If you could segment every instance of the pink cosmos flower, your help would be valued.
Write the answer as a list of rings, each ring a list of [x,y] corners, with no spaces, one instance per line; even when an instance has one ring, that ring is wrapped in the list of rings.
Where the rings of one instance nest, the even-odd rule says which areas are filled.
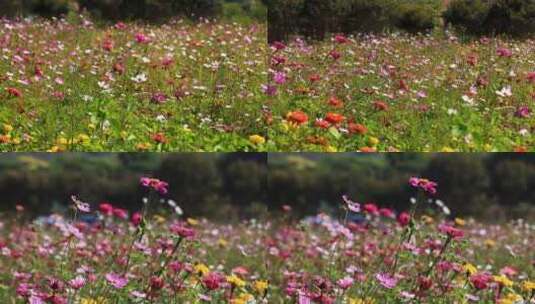
[[[143,44],[144,43],[148,43],[150,41],[149,37],[145,35],[142,33],[136,33],[135,38],[137,43]]]
[[[159,92],[155,93],[154,93],[151,98],[151,102],[158,104],[164,104],[167,100],[168,96],[163,93]]]
[[[140,212],[136,212],[132,214],[131,218],[131,222],[134,226],[138,226],[141,223],[142,219],[142,214]]]
[[[117,217],[117,218],[126,219],[128,218],[128,211],[124,209],[118,208],[114,208],[113,211],[113,215]]]
[[[441,224],[440,226],[439,224],[439,231],[440,231],[445,234],[454,239],[458,239],[463,237],[464,235],[464,231],[461,230],[450,225],[445,224]]]
[[[409,184],[415,188],[419,188],[426,192],[430,194],[435,194],[436,192],[437,183],[423,178],[411,177],[409,180]]]
[[[348,38],[343,35],[336,35],[334,38],[337,43],[340,44],[344,44],[348,42],[349,42]]]
[[[225,282],[225,277],[220,274],[216,272],[210,272],[203,277],[201,281],[203,285],[204,286],[208,289],[211,290],[215,290],[221,287],[221,284]]]
[[[342,198],[346,205],[349,210],[356,213],[360,212],[360,204],[351,200],[345,195],[343,195]]]
[[[277,41],[273,43],[272,46],[276,51],[283,50],[286,48],[286,45],[281,42]]]
[[[124,287],[128,284],[128,279],[115,273],[112,272],[105,275],[106,280],[113,286],[118,289],[122,289]]]
[[[281,85],[285,83],[287,79],[286,76],[286,74],[282,72],[276,72],[273,77],[273,81],[277,84]]]
[[[386,273],[377,273],[375,277],[383,287],[390,289],[394,288],[397,284],[398,280],[392,276]]]
[[[71,199],[75,205],[75,206],[79,211],[87,213],[91,212],[90,207],[90,205],[81,201],[74,195],[73,196],[72,194]]]
[[[110,216],[113,214],[113,206],[110,204],[106,202],[102,202],[99,206],[99,210],[103,215]]]
[[[86,285],[86,280],[85,278],[81,276],[77,276],[69,281],[68,283],[70,287],[76,290],[80,289],[81,288]]]
[[[527,80],[534,84],[535,84],[535,71],[533,72],[529,72],[527,76]]]
[[[515,113],[515,116],[521,118],[527,118],[529,117],[531,113],[531,109],[527,106],[520,106]]]
[[[337,281],[338,286],[343,289],[347,289],[353,285],[354,281],[354,279],[348,276],[342,278]]]
[[[497,54],[499,57],[503,57],[507,58],[512,56],[513,54],[512,50],[509,49],[504,47],[501,47],[497,49]]]
[[[194,236],[195,236],[195,230],[191,228],[186,227],[184,224],[180,223],[173,223],[172,225],[171,223],[170,229],[173,233],[181,237],[186,238],[190,238]]]
[[[398,223],[402,226],[404,226],[408,225],[410,221],[410,217],[409,213],[405,212],[403,212],[399,214],[397,219]]]

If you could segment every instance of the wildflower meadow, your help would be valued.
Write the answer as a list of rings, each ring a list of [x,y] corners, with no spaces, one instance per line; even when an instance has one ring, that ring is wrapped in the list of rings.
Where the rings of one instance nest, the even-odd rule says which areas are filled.
[[[284,42],[274,41],[270,47],[270,64],[268,94],[272,112],[269,130],[270,150],[295,151],[443,151],[532,151],[534,146],[533,127],[535,121],[532,113],[535,100],[535,43],[533,39],[518,40],[503,38],[469,38],[449,33],[435,33],[416,35],[398,34],[374,34],[334,35],[322,41],[309,41],[299,38]]]
[[[266,134],[263,124],[261,83],[265,80],[267,48],[265,40],[266,26],[260,22],[239,23],[223,21],[176,19],[153,25],[136,22],[97,23],[84,16],[68,19],[0,19],[0,150],[7,151],[246,151],[261,150]]]
[[[289,204],[275,211],[279,216],[249,219],[234,224],[213,222],[200,218],[190,218],[177,202],[168,196],[171,185],[157,178],[142,177],[138,185],[143,192],[143,209],[129,212],[109,202],[88,203],[75,195],[70,198],[71,212],[66,214],[54,214],[30,220],[23,205],[17,205],[13,217],[3,217],[0,223],[0,297],[3,303],[302,303],[534,303],[535,287],[533,263],[534,226],[521,220],[500,224],[486,224],[470,219],[452,218],[446,198],[440,197],[440,182],[412,176],[404,187],[412,188],[415,194],[408,210],[398,211],[372,203],[359,203],[357,198],[340,195],[338,215],[320,214],[303,218],[295,217]]]

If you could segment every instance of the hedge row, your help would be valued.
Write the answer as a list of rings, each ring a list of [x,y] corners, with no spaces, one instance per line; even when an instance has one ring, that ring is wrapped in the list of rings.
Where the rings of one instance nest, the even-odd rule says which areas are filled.
[[[290,35],[301,35],[317,39],[322,39],[329,33],[382,32],[392,30],[402,30],[410,32],[429,32],[440,24],[449,25],[465,33],[478,35],[503,34],[514,36],[523,36],[535,33],[535,0],[451,0],[446,8],[443,0],[264,0],[268,8],[269,41],[286,40]]]
[[[13,16],[36,15],[47,17],[66,15],[70,12],[80,12],[84,10],[88,11],[95,17],[107,20],[141,19],[152,21],[156,21],[178,16],[183,16],[196,18],[203,17],[218,17],[228,15],[232,17],[249,17],[255,19],[265,19],[265,8],[261,5],[259,0],[0,0],[0,16]]]

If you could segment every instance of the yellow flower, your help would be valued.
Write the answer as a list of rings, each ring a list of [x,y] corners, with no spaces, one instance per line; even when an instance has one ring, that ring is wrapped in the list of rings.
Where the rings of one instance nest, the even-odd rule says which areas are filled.
[[[464,219],[459,218],[455,218],[455,224],[458,226],[465,226],[466,222]]]
[[[234,304],[246,304],[254,300],[254,296],[248,293],[241,293],[238,297],[231,300],[231,303]]]
[[[523,281],[521,286],[522,288],[522,290],[530,292],[535,290],[535,282],[533,281]]]
[[[136,149],[139,150],[148,150],[153,146],[149,143],[139,143],[138,145],[137,143]]]
[[[337,152],[337,148],[329,145],[330,146],[325,147],[325,152],[332,153]]]
[[[233,274],[234,275],[228,276],[226,278],[228,283],[229,283],[235,286],[240,288],[245,286],[246,284],[246,282],[241,279],[237,276]]]
[[[444,146],[441,150],[441,152],[448,153],[455,152],[455,150],[453,148],[445,146],[445,148]]]
[[[463,266],[464,271],[470,275],[472,275],[476,273],[477,272],[477,268],[472,264],[468,263],[465,263]]]
[[[501,304],[513,304],[523,299],[520,295],[513,293],[509,293],[503,298],[499,299],[498,303]]]
[[[161,224],[165,222],[166,221],[165,217],[164,217],[160,215],[154,215],[153,218],[154,219],[156,223]]]
[[[423,215],[421,218],[422,221],[427,224],[432,224],[434,221],[435,220],[431,217],[426,215]]]
[[[222,247],[226,247],[228,244],[229,243],[225,240],[221,238],[218,240],[218,245]]]
[[[289,124],[285,121],[281,123],[281,128],[283,132],[288,132],[290,128]]]
[[[205,264],[199,263],[194,266],[194,269],[196,273],[204,276],[210,272],[210,270]]]
[[[268,282],[263,280],[258,280],[254,282],[253,286],[256,291],[260,294],[264,294],[268,287]]]
[[[58,146],[52,146],[51,148],[47,150],[47,152],[51,152],[53,153],[60,152],[63,150]]]
[[[485,239],[485,245],[488,247],[493,247],[497,244],[496,243],[495,241],[491,239],[487,239],[486,241]]]
[[[68,143],[67,139],[63,137],[59,137],[56,141],[56,144],[60,146],[64,146],[68,144]]]
[[[77,141],[81,144],[88,144],[90,141],[90,137],[86,134],[79,134],[77,137]]]
[[[511,287],[513,286],[513,282],[504,275],[499,275],[501,276],[493,276],[493,280],[503,286],[507,287]]]
[[[8,124],[3,124],[3,129],[5,133],[9,133],[10,132],[14,129],[12,125]]]
[[[376,301],[372,298],[367,297],[367,298],[364,299],[360,298],[349,298],[349,304],[374,304],[375,302]]]
[[[255,134],[256,135],[252,135],[249,137],[249,141],[254,144],[259,145],[264,144],[266,142],[265,138],[259,135]]]
[[[194,226],[198,225],[199,221],[195,219],[191,218],[187,218],[187,221],[189,225]]]
[[[380,140],[378,138],[371,136],[368,139],[368,145],[372,146],[373,147],[377,146],[379,144]]]

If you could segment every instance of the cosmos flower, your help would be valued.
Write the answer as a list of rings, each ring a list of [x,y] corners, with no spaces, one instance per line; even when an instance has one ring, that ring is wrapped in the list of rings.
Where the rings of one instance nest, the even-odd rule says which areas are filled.
[[[346,206],[348,209],[349,210],[356,213],[360,212],[360,204],[352,201],[345,195],[343,195],[342,198],[346,205]]]
[[[128,284],[128,280],[127,278],[112,272],[105,274],[105,279],[114,287],[118,289],[122,289],[124,287]]]
[[[72,195],[71,198],[77,210],[87,213],[91,212],[90,207],[90,205],[81,201],[74,195]]]
[[[391,289],[396,287],[398,280],[392,276],[386,273],[377,273],[375,277],[380,284],[384,287],[388,289]]]

